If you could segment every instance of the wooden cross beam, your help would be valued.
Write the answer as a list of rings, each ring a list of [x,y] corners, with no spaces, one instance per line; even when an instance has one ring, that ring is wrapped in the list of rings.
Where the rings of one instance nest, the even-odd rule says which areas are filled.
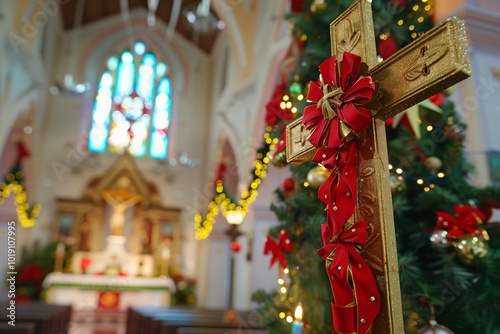
[[[330,25],[332,54],[340,60],[344,51],[359,55],[369,68],[369,74],[379,84],[383,94],[381,100],[382,108],[358,144],[359,151],[357,205],[354,216],[354,221],[366,220],[368,224],[367,245],[359,252],[373,272],[381,297],[381,309],[371,329],[372,334],[399,334],[404,333],[392,202],[389,178],[387,146],[385,132],[385,120],[456,83],[470,76],[471,72],[464,23],[460,19],[452,18],[435,27],[417,40],[399,51],[383,62],[378,64],[371,8],[371,0],[358,0]],[[300,164],[311,159],[316,150],[307,140],[309,132],[302,123],[302,117],[288,125],[286,131],[287,143],[286,152],[288,163]]]

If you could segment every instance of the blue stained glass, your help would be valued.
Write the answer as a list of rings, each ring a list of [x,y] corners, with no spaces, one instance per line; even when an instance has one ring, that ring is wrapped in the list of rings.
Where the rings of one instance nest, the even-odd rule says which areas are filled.
[[[121,61],[118,68],[116,89],[115,100],[118,100],[125,96],[129,95],[133,92],[134,84],[135,72],[135,68],[132,54],[127,51],[122,54]]]
[[[168,77],[161,79],[158,89],[158,93],[165,93],[169,95],[170,95],[171,92],[170,81]]]
[[[137,81],[136,88],[138,95],[146,101],[146,105],[151,104],[153,97],[154,86],[155,78],[155,57],[151,54],[145,55],[139,68]]]
[[[155,102],[155,106],[153,116],[153,122],[150,146],[150,157],[162,159],[166,157],[168,144],[168,136],[167,134],[169,125],[171,105],[170,98],[170,82],[169,78],[164,78],[160,81]]]
[[[118,65],[118,61],[117,57],[113,56],[108,59],[108,66],[109,70],[113,71],[117,69]]]
[[[101,78],[98,88],[98,93],[95,100],[92,116],[92,123],[89,135],[89,148],[91,151],[102,152],[106,149],[111,108],[112,106],[112,91],[113,79],[109,72],[104,72]]]
[[[155,158],[162,159],[166,157],[167,151],[168,142],[168,138],[166,135],[164,136],[160,133],[156,132],[153,132],[151,140],[150,153],[150,157]]]
[[[142,56],[144,53],[146,49],[146,47],[144,43],[142,42],[136,42],[134,46],[134,50],[137,55]]]
[[[164,75],[166,73],[167,67],[165,63],[161,62],[157,64],[156,75],[160,77]]]

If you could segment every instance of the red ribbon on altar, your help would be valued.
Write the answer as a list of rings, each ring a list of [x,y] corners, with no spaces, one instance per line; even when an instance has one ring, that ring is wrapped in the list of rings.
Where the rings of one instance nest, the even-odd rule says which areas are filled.
[[[279,234],[278,243],[269,236],[267,238],[264,249],[264,255],[272,254],[269,270],[273,265],[278,260],[282,268],[287,268],[285,252],[292,252],[293,248],[292,244],[286,229],[282,229]]]
[[[479,209],[468,205],[456,205],[454,208],[455,216],[446,212],[437,212],[437,219],[438,227],[442,228],[448,231],[448,237],[455,239],[467,234],[474,234],[482,237],[487,240],[488,237],[484,230],[477,228],[478,225],[483,223],[485,216]]]

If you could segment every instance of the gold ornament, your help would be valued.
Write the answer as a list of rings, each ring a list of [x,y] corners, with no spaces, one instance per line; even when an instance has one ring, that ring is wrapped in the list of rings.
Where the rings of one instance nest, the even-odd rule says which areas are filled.
[[[405,326],[412,334],[416,334],[419,329],[424,323],[423,319],[422,318],[419,314],[415,312],[410,312],[405,318]]]
[[[435,171],[439,170],[442,166],[442,162],[439,158],[435,157],[429,157],[425,160],[424,165],[427,169],[431,171]]]
[[[311,4],[311,12],[314,14],[316,14],[326,9],[327,5],[326,1],[324,0],[314,0]]]
[[[276,153],[272,156],[271,160],[272,164],[276,167],[281,168],[285,167],[286,163],[286,151],[284,150],[281,151]]]
[[[489,253],[489,247],[486,241],[482,237],[474,235],[464,235],[466,236],[459,237],[453,244],[454,249],[460,262],[467,266],[473,266],[478,263],[479,260],[487,257]]]
[[[317,189],[325,182],[329,175],[328,169],[322,166],[316,166],[309,171],[307,177],[307,183],[308,181],[310,187],[314,189]]]
[[[391,192],[393,196],[397,194],[406,189],[406,184],[404,178],[401,176],[392,175],[390,176]]]

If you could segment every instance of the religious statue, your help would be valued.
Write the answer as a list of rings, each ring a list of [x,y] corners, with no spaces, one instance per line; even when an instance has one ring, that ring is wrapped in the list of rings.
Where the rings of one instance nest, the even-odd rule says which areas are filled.
[[[113,212],[110,219],[110,226],[112,231],[112,235],[119,236],[123,236],[123,228],[126,218],[125,214],[127,209],[135,205],[143,200],[142,194],[130,192],[130,180],[128,174],[123,174],[118,180],[118,190],[106,190],[101,193],[102,197],[107,203],[113,207]]]
[[[81,251],[86,252],[90,251],[89,245],[89,241],[90,237],[92,221],[93,221],[94,217],[92,213],[87,213],[84,218],[79,227],[79,236],[78,250]]]

